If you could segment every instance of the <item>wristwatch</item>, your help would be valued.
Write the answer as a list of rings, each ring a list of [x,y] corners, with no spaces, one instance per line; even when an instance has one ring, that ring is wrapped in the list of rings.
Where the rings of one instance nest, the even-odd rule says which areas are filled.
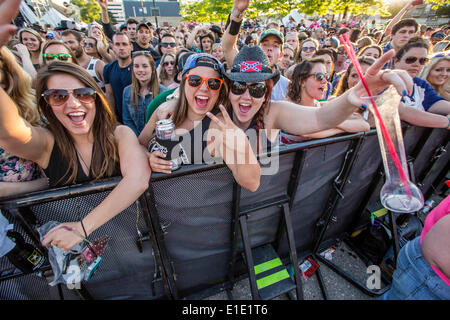
[[[231,15],[239,19],[242,19],[245,13],[245,11],[241,13],[242,12],[240,12],[236,9],[233,6],[231,13]]]

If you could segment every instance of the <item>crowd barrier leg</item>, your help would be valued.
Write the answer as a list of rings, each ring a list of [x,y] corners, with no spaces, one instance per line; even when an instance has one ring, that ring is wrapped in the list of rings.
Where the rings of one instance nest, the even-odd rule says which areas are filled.
[[[241,188],[235,182],[233,192],[232,249],[231,247],[230,269],[228,278],[231,284],[227,290],[230,298],[231,296],[231,289],[234,283],[234,279],[235,265],[237,257],[237,242],[236,240],[238,228],[240,227],[245,257],[245,261],[247,265],[252,296],[254,300],[264,299],[265,300],[272,299],[284,293],[288,293],[296,288],[297,299],[303,299],[303,292],[298,265],[298,261],[291,218],[290,217],[290,208],[292,205],[292,199],[297,189],[301,168],[304,162],[304,153],[302,150],[297,152],[287,188],[287,194],[262,201],[258,203],[241,207],[240,202]],[[277,234],[277,244],[282,236],[286,234],[288,240],[289,250],[289,257],[293,272],[293,281],[283,264],[279,256],[271,244],[267,244],[254,248],[251,247],[248,231],[247,220],[250,214],[258,210],[273,206],[278,206],[282,211],[282,215],[281,220]]]
[[[361,136],[361,137],[353,141],[348,148],[342,167],[341,171],[335,179],[333,183],[334,187],[333,191],[329,198],[329,205],[319,221],[318,237],[315,243],[313,251],[313,257],[323,263],[333,271],[360,290],[369,295],[376,296],[384,293],[387,287],[380,291],[376,292],[367,288],[351,275],[343,270],[335,264],[322,257],[319,253],[320,247],[326,231],[330,223],[339,199],[345,197],[343,193],[344,188],[347,182],[354,163],[358,157],[359,151],[364,141],[365,136]],[[324,299],[328,299],[328,294],[320,270],[317,275]]]
[[[165,245],[163,233],[161,229],[159,216],[155,204],[155,198],[151,183],[148,189],[140,198],[140,201],[142,201],[143,215],[151,231],[151,238],[156,262],[159,266],[160,273],[164,282],[164,288],[167,296],[173,299],[178,299],[178,293],[175,282],[176,281],[176,277],[171,260]],[[153,279],[155,282],[157,279]]]

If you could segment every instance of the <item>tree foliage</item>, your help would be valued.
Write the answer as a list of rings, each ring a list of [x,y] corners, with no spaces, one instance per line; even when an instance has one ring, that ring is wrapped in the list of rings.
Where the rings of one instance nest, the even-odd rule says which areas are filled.
[[[86,23],[90,23],[94,21],[99,21],[101,17],[101,11],[100,7],[97,2],[93,1],[83,0],[71,0],[71,3],[76,6],[80,8],[80,16],[82,21]]]
[[[280,18],[285,16],[294,9],[297,9],[299,13],[303,13],[307,15],[315,15],[322,16],[331,13],[340,13],[347,12],[348,14],[352,13],[356,15],[361,13],[371,15],[377,13],[384,15],[388,15],[387,9],[384,5],[382,0],[257,0],[251,2],[246,14],[247,17],[254,18],[265,16],[276,17]],[[181,16],[187,21],[191,20],[200,22],[219,21],[226,21],[227,17],[231,10],[234,1],[198,0],[200,1],[184,3],[181,6]]]

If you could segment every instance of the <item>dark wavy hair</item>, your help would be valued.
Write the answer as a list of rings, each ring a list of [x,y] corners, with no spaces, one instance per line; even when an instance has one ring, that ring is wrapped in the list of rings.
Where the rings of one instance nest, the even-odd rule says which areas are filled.
[[[303,82],[309,77],[311,71],[315,64],[321,63],[325,64],[324,60],[320,58],[311,58],[313,59],[306,60],[296,65],[293,72],[291,79],[292,80],[289,85],[287,91],[287,95],[291,101],[298,103],[302,100],[301,90]]]
[[[39,69],[36,81],[36,89],[37,103],[40,110],[49,123],[48,128],[53,134],[55,142],[61,151],[62,155],[68,166],[68,168],[65,174],[58,183],[59,184],[63,178],[69,176],[63,184],[70,184],[76,181],[78,170],[77,153],[72,136],[55,115],[51,107],[41,94],[48,89],[47,85],[48,81],[52,76],[60,74],[67,74],[79,80],[87,87],[94,89],[96,93],[95,102],[95,115],[91,130],[93,134],[94,141],[90,171],[95,180],[108,177],[112,177],[119,169],[119,162],[118,149],[115,142],[114,133],[116,126],[116,119],[114,111],[110,107],[101,89],[89,73],[82,67],[68,62],[54,61]]]
[[[395,56],[394,59],[394,63],[401,60],[405,53],[412,49],[413,48],[425,48],[429,54],[431,49],[432,45],[426,40],[422,37],[418,36],[417,37],[413,37],[402,47],[397,51]]]

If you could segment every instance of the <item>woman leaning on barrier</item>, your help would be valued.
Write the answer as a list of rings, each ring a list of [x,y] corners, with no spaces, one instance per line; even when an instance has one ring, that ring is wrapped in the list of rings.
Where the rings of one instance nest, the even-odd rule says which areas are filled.
[[[224,70],[222,64],[217,59],[210,55],[202,53],[189,55],[182,71],[182,76],[179,89],[179,97],[176,101],[176,106],[173,113],[173,121],[177,134],[183,138],[181,146],[187,148],[186,155],[189,163],[207,163],[214,158],[222,159],[232,172],[234,177],[239,184],[245,188],[254,191],[259,187],[260,179],[260,168],[248,140],[243,131],[238,128],[231,120],[222,105],[226,101],[228,91],[223,79]],[[153,151],[150,157],[150,163],[153,172],[171,173],[170,161],[164,159],[164,154],[159,151]],[[160,118],[158,113],[154,113],[139,136],[140,143],[146,148],[149,144],[157,121],[164,118]],[[202,148],[196,148],[197,144]]]
[[[439,128],[447,128],[448,124],[448,118],[444,116],[405,106],[405,104],[401,103],[398,110],[400,119],[413,125],[426,127]],[[346,71],[342,76],[337,86],[335,96],[340,96],[349,89],[355,86],[359,81],[359,76],[351,63]],[[361,56],[358,59],[363,73],[376,61],[369,57]],[[373,115],[367,111],[364,115],[370,125],[371,128],[375,128],[375,121]]]
[[[31,125],[19,115],[15,103],[4,90],[0,87],[0,145],[10,153],[22,158],[33,161],[43,168],[49,180],[50,187],[66,185],[115,176],[122,174],[122,179],[109,195],[80,222],[71,222],[62,224],[69,227],[81,234],[89,234],[128,207],[147,189],[151,172],[145,152],[139,144],[133,131],[125,126],[117,126],[114,112],[110,109],[102,92],[93,78],[81,67],[70,63],[57,61],[46,65],[38,74],[36,92],[38,105],[49,124],[45,128]],[[8,24],[16,16],[20,4],[20,0],[4,0],[0,5],[0,10],[3,14],[0,24],[0,46],[4,46],[16,28]],[[82,240],[76,233],[59,227],[48,232],[42,245],[55,245],[66,252]]]

